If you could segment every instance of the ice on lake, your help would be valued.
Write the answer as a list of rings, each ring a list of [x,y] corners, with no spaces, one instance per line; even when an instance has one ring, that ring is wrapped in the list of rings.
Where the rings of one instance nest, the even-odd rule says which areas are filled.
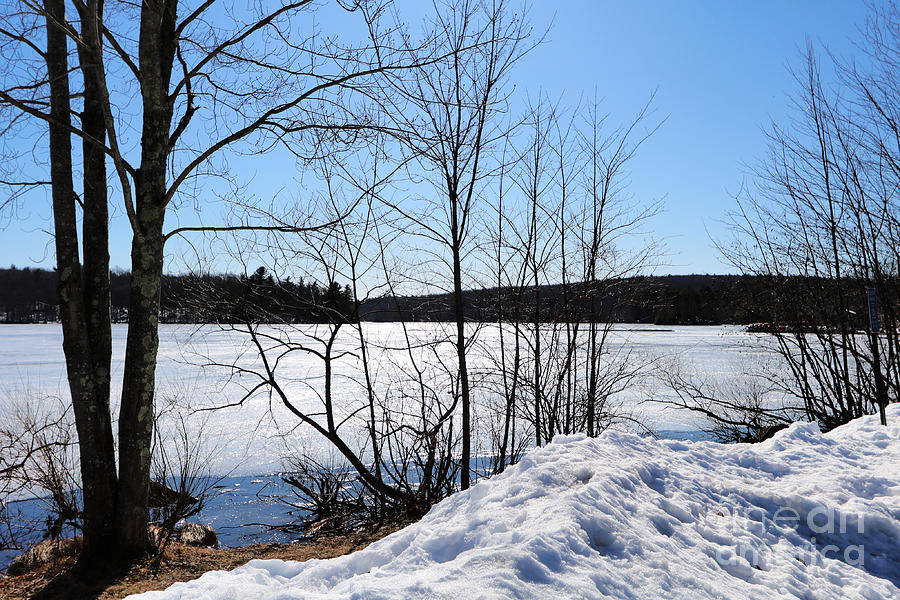
[[[259,391],[239,406],[190,413],[188,421],[208,447],[214,473],[238,476],[271,473],[281,469],[284,455],[302,452],[323,457],[331,452],[309,427],[304,427],[276,400]],[[258,380],[211,363],[223,365],[259,366],[247,335],[213,326],[161,325],[158,370],[158,404],[174,398],[193,409],[232,405]],[[656,327],[640,325],[619,325],[612,332],[609,346],[632,360],[678,361],[684,368],[709,380],[736,381],[768,359],[766,352],[750,342],[759,340],[736,326],[688,326]],[[34,401],[47,396],[68,397],[59,324],[0,326],[0,393],[8,409],[10,401]],[[649,373],[616,397],[616,402],[631,411],[644,424],[656,430],[684,432],[699,428],[695,416],[641,400],[666,394],[663,384]],[[400,323],[366,323],[363,330],[371,344],[374,375],[382,388],[402,378],[398,372],[404,368],[405,343]],[[321,404],[322,362],[310,353],[294,352],[284,358],[278,372],[295,404],[313,411]],[[336,350],[349,352],[336,364],[334,399],[349,406],[360,401],[360,374],[354,329],[347,327],[336,341]],[[497,346],[497,325],[471,325],[480,343],[473,349],[472,372],[488,366],[490,349]],[[113,405],[121,382],[127,325],[113,325]],[[420,323],[408,325],[409,334],[416,340],[438,339],[450,329],[448,324]],[[315,326],[293,327],[288,334],[297,337],[316,333]],[[349,436],[363,437],[361,422],[350,421],[346,426]]]

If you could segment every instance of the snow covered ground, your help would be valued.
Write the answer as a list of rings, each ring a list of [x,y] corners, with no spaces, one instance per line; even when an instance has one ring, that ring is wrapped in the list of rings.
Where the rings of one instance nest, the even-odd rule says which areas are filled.
[[[575,436],[557,438],[549,446],[529,452],[518,465],[438,504],[419,522],[353,554],[339,558],[304,562],[254,561],[231,572],[211,572],[197,580],[139,596],[144,600],[263,598],[279,599],[360,598],[728,598],[879,599],[900,598],[900,404],[889,407],[889,428],[880,427],[876,417],[865,417],[823,436],[813,424],[796,424],[759,445],[724,445],[708,442],[658,441],[610,431],[596,440]]]

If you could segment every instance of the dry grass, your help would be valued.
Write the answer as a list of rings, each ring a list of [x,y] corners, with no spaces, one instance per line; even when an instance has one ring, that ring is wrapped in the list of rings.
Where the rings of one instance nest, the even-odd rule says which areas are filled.
[[[66,573],[74,563],[75,557],[66,557],[19,576],[11,577],[0,577],[0,599],[7,600],[30,598],[45,598],[51,600],[75,598],[111,600],[142,592],[163,589],[177,582],[193,580],[208,571],[233,569],[253,559],[274,559],[302,561],[314,558],[331,558],[358,550],[400,528],[400,525],[391,525],[374,531],[360,532],[338,537],[323,537],[309,541],[290,544],[258,544],[240,548],[220,549],[190,547],[179,543],[171,543],[161,557],[147,560],[133,567],[124,574],[111,580],[89,584],[78,582]]]

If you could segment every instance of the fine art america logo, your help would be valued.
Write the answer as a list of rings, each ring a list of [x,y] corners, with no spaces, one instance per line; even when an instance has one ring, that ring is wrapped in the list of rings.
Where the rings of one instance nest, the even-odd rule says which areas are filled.
[[[865,532],[864,515],[848,514],[820,504],[798,510],[789,506],[781,506],[773,511],[758,507],[723,509],[718,512],[718,516],[729,519],[729,529],[734,534],[730,541],[734,546],[718,546],[715,558],[720,565],[727,568],[742,564],[765,570],[775,567],[779,561],[795,560],[809,566],[820,565],[827,559],[836,559],[853,566],[864,566],[864,544],[848,543],[860,539]],[[790,542],[787,546],[778,543],[785,538]]]

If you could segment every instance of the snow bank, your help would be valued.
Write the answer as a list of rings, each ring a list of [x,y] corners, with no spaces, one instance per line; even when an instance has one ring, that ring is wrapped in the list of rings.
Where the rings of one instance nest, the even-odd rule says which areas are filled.
[[[438,504],[420,521],[356,553],[335,559],[294,562],[256,560],[231,572],[209,572],[197,580],[135,597],[146,600],[253,598],[282,599],[356,598],[729,598],[863,598],[871,600],[900,597],[900,405],[892,405],[888,415],[890,427],[880,427],[876,417],[865,417],[823,436],[815,425],[797,423],[760,445],[726,445],[707,442],[656,441],[622,433],[606,433],[597,440],[574,436],[556,438],[549,446],[530,452],[518,465]]]

